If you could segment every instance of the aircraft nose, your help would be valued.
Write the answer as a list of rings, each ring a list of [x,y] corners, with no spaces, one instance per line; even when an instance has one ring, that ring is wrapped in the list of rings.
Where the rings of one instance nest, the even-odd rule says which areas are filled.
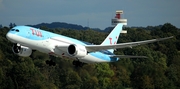
[[[6,35],[7,40],[8,39],[10,38],[10,34],[8,32]]]
[[[6,37],[8,40],[12,41],[13,36],[12,33],[8,33],[7,32]]]

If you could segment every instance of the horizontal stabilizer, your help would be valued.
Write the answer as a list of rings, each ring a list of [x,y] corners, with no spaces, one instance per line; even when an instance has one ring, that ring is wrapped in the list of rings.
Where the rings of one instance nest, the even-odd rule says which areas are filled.
[[[110,57],[118,58],[116,57],[121,58],[149,58],[145,56],[137,56],[125,55],[110,55]]]

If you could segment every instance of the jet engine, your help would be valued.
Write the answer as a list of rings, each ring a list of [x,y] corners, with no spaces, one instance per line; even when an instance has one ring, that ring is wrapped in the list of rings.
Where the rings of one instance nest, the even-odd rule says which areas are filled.
[[[85,47],[86,46],[80,45],[70,44],[72,45],[69,45],[68,49],[68,53],[72,56],[80,58],[81,57],[83,57],[87,55],[87,51]]]
[[[27,57],[31,55],[32,53],[32,49],[28,47],[22,46],[19,44],[14,44],[12,48],[12,51],[16,54],[20,56]]]

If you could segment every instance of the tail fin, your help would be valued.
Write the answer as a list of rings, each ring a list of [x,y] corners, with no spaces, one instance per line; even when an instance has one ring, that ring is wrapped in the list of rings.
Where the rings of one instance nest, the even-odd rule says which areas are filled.
[[[105,45],[116,44],[118,40],[120,34],[122,30],[123,24],[121,23],[117,24],[116,26],[107,37],[101,44],[101,45]],[[113,54],[114,50],[115,49],[109,49],[108,51],[112,52]]]

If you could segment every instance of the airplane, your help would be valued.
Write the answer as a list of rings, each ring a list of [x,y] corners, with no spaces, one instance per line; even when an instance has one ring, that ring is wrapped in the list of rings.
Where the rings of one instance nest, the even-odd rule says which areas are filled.
[[[74,59],[72,63],[74,65],[78,67],[82,67],[84,64],[91,63],[113,62],[115,62],[121,59],[119,58],[148,58],[145,56],[141,56],[121,55],[116,55],[114,54],[114,50],[119,48],[123,48],[136,46],[149,43],[160,41],[172,38],[174,36],[163,38],[153,39],[149,40],[133,42],[121,43],[117,43],[121,30],[122,32],[123,25],[122,23],[118,23],[110,33],[100,45],[96,45],[92,44],[72,38],[58,34],[53,33],[36,28],[28,26],[16,26],[11,29],[10,30],[6,35],[6,38],[13,43],[12,49],[13,53],[23,57],[27,57],[31,55],[34,49],[44,53],[49,54],[49,56],[53,56],[62,57],[60,58],[66,57]],[[46,61],[46,63],[50,66],[55,66],[55,62],[51,59]]]

